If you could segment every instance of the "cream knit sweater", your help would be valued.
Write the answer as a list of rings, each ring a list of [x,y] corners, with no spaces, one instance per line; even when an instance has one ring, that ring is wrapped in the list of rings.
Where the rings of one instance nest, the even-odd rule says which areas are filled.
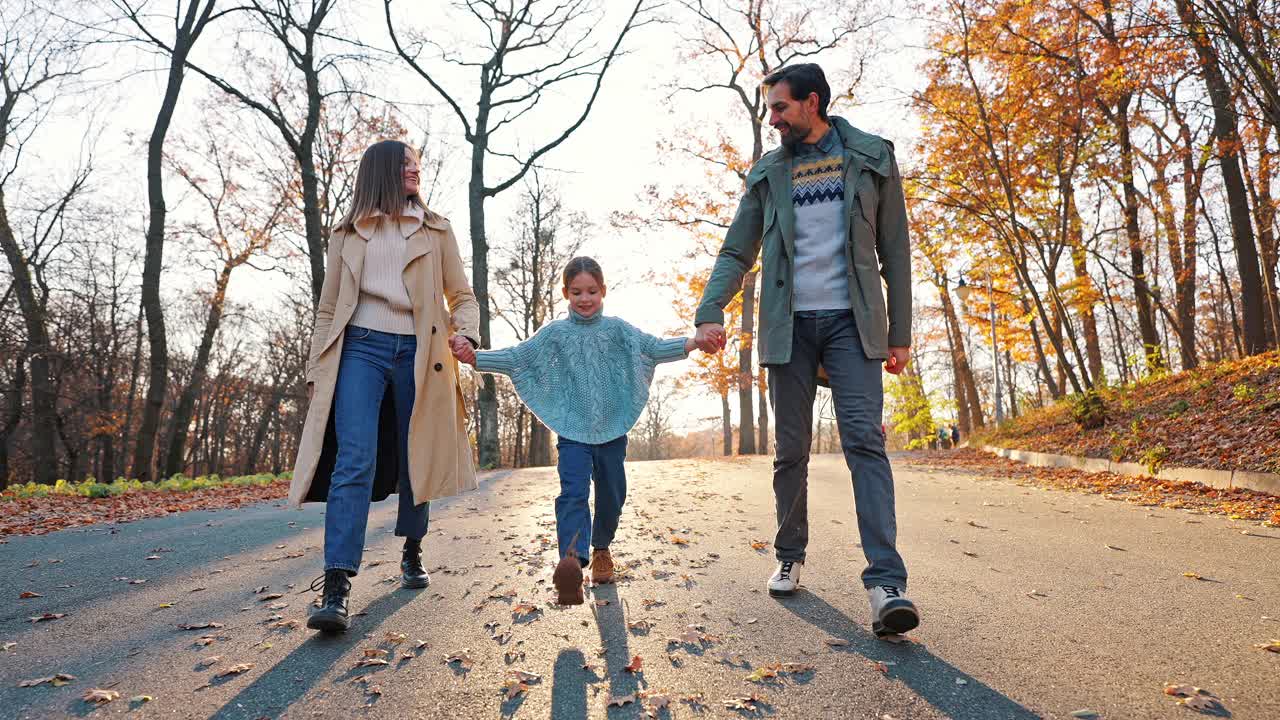
[[[402,278],[408,237],[421,226],[424,214],[422,208],[410,203],[399,216],[393,219],[378,211],[355,222],[356,232],[366,240],[366,245],[358,303],[350,321],[351,325],[389,333],[414,335],[412,304]]]

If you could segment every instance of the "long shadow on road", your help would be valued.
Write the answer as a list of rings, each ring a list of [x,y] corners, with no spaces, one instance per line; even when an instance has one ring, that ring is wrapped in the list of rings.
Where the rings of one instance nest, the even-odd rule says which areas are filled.
[[[363,632],[350,632],[338,635],[314,634],[287,656],[226,702],[217,712],[210,716],[212,720],[238,720],[242,718],[278,717],[294,703],[312,690],[342,656],[364,641],[364,636],[378,627],[397,611],[416,597],[415,593],[397,590],[377,598],[363,609],[364,614],[360,619]]]
[[[1038,720],[1042,717],[991,687],[982,683],[915,643],[892,644],[877,638],[841,611],[811,592],[805,591],[779,604],[794,614],[832,637],[844,640],[850,644],[842,650],[858,654],[870,660],[881,660],[891,656],[899,664],[888,666],[887,676],[903,683],[924,700],[954,720]],[[958,685],[957,679],[965,681]]]

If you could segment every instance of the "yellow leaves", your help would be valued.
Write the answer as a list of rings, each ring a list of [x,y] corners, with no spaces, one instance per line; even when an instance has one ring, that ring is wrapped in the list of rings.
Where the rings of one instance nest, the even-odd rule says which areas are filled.
[[[86,691],[82,698],[84,702],[95,705],[103,705],[113,701],[120,697],[120,693],[114,690],[94,688]]]
[[[641,672],[643,661],[642,657],[639,655],[635,655],[627,666],[624,667],[624,670],[630,673],[636,673]]]
[[[688,545],[689,541],[687,538],[673,534],[670,537],[670,542],[675,545]]]
[[[1255,644],[1253,647],[1262,650],[1275,653],[1280,653],[1280,640],[1276,639],[1273,639],[1268,642]]]
[[[767,550],[770,544],[766,541],[756,540],[758,541],[752,541],[750,545],[752,549],[758,551],[762,551]]]
[[[38,598],[43,596],[38,593],[30,591],[25,591],[19,594],[19,599],[25,599]]]

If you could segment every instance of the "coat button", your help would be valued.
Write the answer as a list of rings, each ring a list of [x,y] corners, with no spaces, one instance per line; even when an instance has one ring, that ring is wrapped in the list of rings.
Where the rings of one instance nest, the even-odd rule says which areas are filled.
[[[779,287],[783,287],[784,285],[784,280],[780,279],[776,281],[776,286]]]
[[[436,363],[433,368],[437,371],[442,371],[443,367],[441,363]]]

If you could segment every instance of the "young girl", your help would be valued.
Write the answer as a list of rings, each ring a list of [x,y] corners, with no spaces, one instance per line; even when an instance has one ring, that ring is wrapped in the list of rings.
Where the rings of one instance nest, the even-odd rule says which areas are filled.
[[[592,548],[589,564],[595,584],[613,581],[613,563],[609,549],[617,528],[626,493],[625,460],[627,434],[645,407],[656,364],[685,358],[695,346],[691,338],[660,339],[642,332],[619,318],[603,316],[602,305],[607,290],[599,264],[587,256],[572,259],[564,270],[562,293],[571,305],[567,318],[551,322],[526,341],[507,349],[476,352],[469,346],[458,346],[454,353],[460,361],[474,365],[479,371],[509,375],[521,399],[544,424],[557,433],[558,465],[562,491],[556,501],[557,533],[561,560],[552,576],[562,605],[583,604],[583,568],[588,566],[588,547]],[[592,481],[595,487],[595,517],[593,522],[588,498]]]

